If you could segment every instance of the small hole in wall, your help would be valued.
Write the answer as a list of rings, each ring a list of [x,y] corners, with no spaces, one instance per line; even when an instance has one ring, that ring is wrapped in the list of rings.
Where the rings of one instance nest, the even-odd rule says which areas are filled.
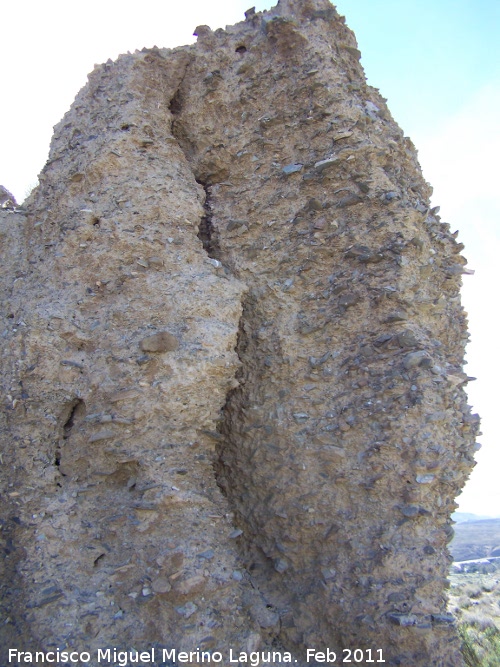
[[[122,124],[120,128],[123,131],[129,131],[131,126],[129,125],[131,124]]]
[[[174,115],[178,115],[181,113],[183,104],[182,105],[181,93],[179,88],[175,93],[170,102],[169,108],[170,112]]]
[[[243,54],[247,51],[247,48],[243,45],[239,46],[234,50],[238,53]]]
[[[102,560],[105,556],[104,552],[103,554],[102,552],[94,561],[93,566],[96,567],[97,567],[102,564]]]
[[[84,401],[80,399],[77,399],[69,406],[67,414],[67,418],[63,426],[63,439],[68,439],[70,435],[76,420],[82,419],[86,413],[86,407]]]
[[[65,474],[60,470],[61,458],[61,452],[60,448],[58,448],[55,453],[54,462],[55,467],[57,468],[63,477],[65,477]],[[60,484],[57,485],[61,486]]]

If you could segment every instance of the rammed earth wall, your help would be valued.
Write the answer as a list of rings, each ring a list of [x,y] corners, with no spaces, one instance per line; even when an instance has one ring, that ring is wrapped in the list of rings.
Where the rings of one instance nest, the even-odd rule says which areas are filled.
[[[281,0],[273,10],[259,14],[248,11],[244,23],[214,32],[201,25],[195,46],[146,50],[97,67],[55,133],[48,162],[24,212],[1,213],[3,268],[3,466],[4,613],[3,646],[31,650],[68,647],[96,655],[98,649],[202,651],[283,651],[305,666],[307,648],[364,651],[381,649],[388,665],[459,667],[463,663],[445,594],[453,502],[471,469],[477,420],[467,408],[462,367],[467,331],[459,293],[465,261],[449,228],[429,206],[430,187],[422,178],[413,145],[395,123],[378,91],[366,85],[354,36],[327,0]]]

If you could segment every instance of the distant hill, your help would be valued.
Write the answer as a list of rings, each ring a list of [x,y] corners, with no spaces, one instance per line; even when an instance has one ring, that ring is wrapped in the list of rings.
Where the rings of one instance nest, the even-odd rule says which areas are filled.
[[[492,556],[500,556],[500,518],[490,518],[481,520],[465,520],[456,524],[454,528],[455,535],[450,545],[450,550],[454,561],[461,561]]]
[[[496,517],[484,515],[478,515],[470,513],[460,512],[454,512],[452,515],[452,519],[457,523],[462,523],[468,521],[473,521],[488,520],[494,518],[500,518],[500,515]]]

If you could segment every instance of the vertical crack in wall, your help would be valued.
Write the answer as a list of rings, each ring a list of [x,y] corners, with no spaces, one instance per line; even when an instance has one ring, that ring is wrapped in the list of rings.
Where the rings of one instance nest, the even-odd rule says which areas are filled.
[[[62,443],[69,439],[76,420],[83,417],[85,415],[86,409],[85,402],[81,399],[78,398],[73,401],[66,410],[66,414],[67,416],[62,427],[62,437],[56,449],[54,459],[54,464],[58,469],[60,468],[62,452]]]
[[[217,429],[221,437],[216,443],[216,455],[213,466],[217,483],[235,515],[235,526],[243,531],[238,540],[238,548],[251,581],[255,596],[266,609],[266,614],[276,622],[266,621],[266,641],[272,644],[290,646],[290,640],[282,634],[282,616],[287,614],[292,604],[292,594],[287,590],[276,594],[277,563],[265,550],[259,539],[259,508],[252,506],[252,496],[254,492],[251,488],[259,474],[253,475],[252,453],[244,445],[241,434],[251,425],[245,417],[253,402],[261,392],[263,384],[265,353],[255,333],[259,320],[257,299],[252,293],[247,293],[242,301],[242,310],[235,349],[241,365],[236,375],[239,385],[228,392]],[[241,494],[241,487],[247,485],[247,493]],[[242,483],[242,470],[246,480]]]
[[[239,383],[237,387],[230,389],[226,395],[226,399],[221,412],[221,417],[216,428],[222,437],[216,444],[216,457],[214,463],[214,468],[217,484],[225,496],[230,498],[229,490],[231,474],[230,466],[225,459],[225,453],[231,445],[234,421],[238,421],[239,406],[241,406],[244,386],[246,379],[246,367],[244,363],[244,354],[247,347],[248,337],[245,325],[248,321],[249,298],[245,297],[242,302],[242,313],[240,317],[235,350],[241,365],[236,374],[236,379]]]
[[[190,60],[186,66],[180,82],[169,103],[169,110],[173,117],[171,127],[172,134],[177,141],[180,148],[184,154],[189,165],[190,163],[190,156],[193,152],[193,148],[188,138],[188,135],[182,123],[181,116],[184,106],[184,96],[183,87],[193,60]],[[202,241],[203,247],[208,256],[213,259],[220,259],[220,248],[217,234],[212,221],[213,213],[210,185],[195,176],[196,182],[203,187],[205,193],[204,210],[204,214],[201,218],[198,229],[198,238]]]
[[[177,138],[176,132],[174,126],[176,122],[176,117],[180,115],[183,109],[184,105],[183,85],[189,71],[190,66],[193,61],[193,57],[191,57],[186,64],[178,85],[171,98],[168,105],[169,110],[173,117],[172,130],[173,135]]]
[[[257,360],[247,351],[256,340],[252,335],[256,319],[255,298],[248,293],[243,296],[236,340],[234,348],[240,363],[234,379],[238,384],[227,391],[217,424],[215,455],[213,463],[214,476],[218,487],[236,516],[235,527],[244,529],[237,542],[237,547],[252,584],[252,594],[246,601],[250,609],[260,608],[260,614],[266,615],[265,628],[261,626],[260,631],[266,638],[266,645],[280,645],[281,625],[280,614],[271,600],[271,592],[266,584],[272,578],[275,567],[272,560],[265,553],[254,536],[255,526],[249,526],[245,512],[234,498],[238,494],[236,480],[239,471],[233,466],[238,448],[239,432],[244,420],[243,413],[248,403],[248,393],[244,387],[247,380],[258,386],[262,360],[260,353]],[[195,164],[196,152],[190,140],[191,130],[182,115],[184,103],[181,83],[170,103],[170,111],[175,117],[172,123],[172,132],[195,176],[196,182],[203,187],[205,198],[203,206],[204,213],[200,219],[197,236],[201,240],[204,250],[210,258],[220,261],[227,266],[232,264],[220,244],[220,233],[215,219],[218,217],[211,184],[201,177]],[[231,164],[221,165],[219,174],[230,174]],[[232,267],[234,277],[239,278],[238,271]],[[268,616],[275,620],[270,622]]]
[[[204,249],[210,258],[220,260],[221,256],[221,251],[219,243],[218,235],[213,223],[213,207],[211,197],[210,188],[207,184],[197,181],[203,187],[205,192],[204,213],[200,221],[197,237],[202,241]]]
[[[238,447],[239,429],[244,420],[243,415],[248,399],[244,384],[251,374],[248,350],[256,315],[254,298],[246,292],[241,296],[241,310],[234,349],[240,365],[226,394],[216,427],[216,433],[209,433],[216,441],[213,469],[214,478],[221,493],[227,500],[228,508],[235,511],[236,519],[234,523],[237,529],[245,527],[236,544],[243,565],[251,581],[250,592],[245,588],[244,603],[252,618],[258,622],[261,635],[266,645],[281,646],[280,630],[281,622],[279,613],[271,602],[266,586],[266,579],[272,576],[273,562],[268,558],[246,526],[245,515],[235,501],[237,490],[235,478],[239,472],[230,464]],[[226,267],[225,278],[242,280],[237,268],[233,266],[228,254],[221,246],[220,224],[225,218],[224,212],[217,209],[216,200],[212,193],[212,183],[217,183],[222,174],[230,174],[231,164],[223,163],[215,181],[203,177],[197,164],[197,150],[191,141],[192,129],[183,116],[185,94],[182,87],[186,85],[187,78],[185,74],[171,101],[169,108],[173,116],[172,133],[184,155],[197,182],[204,190],[203,214],[199,221],[197,236],[209,258],[223,263]],[[259,377],[260,359],[253,368]],[[259,614],[260,622],[254,614]],[[226,460],[225,453],[230,453]]]
[[[186,72],[185,73],[183,79],[182,78],[181,83],[170,100],[169,109],[173,116],[176,116],[180,114],[182,110],[183,104],[181,90],[181,86],[185,76]]]

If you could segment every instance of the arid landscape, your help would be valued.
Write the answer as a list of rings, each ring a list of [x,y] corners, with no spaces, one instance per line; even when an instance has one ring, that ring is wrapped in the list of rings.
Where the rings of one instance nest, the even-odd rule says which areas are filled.
[[[463,521],[455,525],[455,537],[449,547],[455,561],[450,574],[449,609],[456,617],[460,635],[463,642],[462,651],[467,667],[495,667],[500,665],[500,560],[494,556],[500,543],[500,518]]]
[[[454,561],[460,561],[471,560],[479,558],[500,557],[500,518],[491,518],[493,519],[471,520],[458,523],[454,526],[455,534],[453,541],[450,546]]]

